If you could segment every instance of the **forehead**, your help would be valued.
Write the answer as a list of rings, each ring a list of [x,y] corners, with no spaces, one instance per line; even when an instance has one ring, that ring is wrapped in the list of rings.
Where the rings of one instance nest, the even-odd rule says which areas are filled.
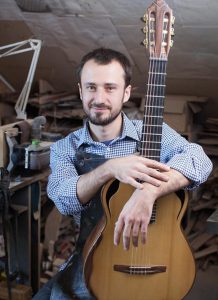
[[[114,60],[108,64],[105,65],[99,64],[93,60],[88,60],[90,61],[86,62],[82,70],[81,75],[81,82],[94,82],[98,83],[99,82],[103,82],[103,81],[108,83],[125,82],[125,73],[120,63]]]

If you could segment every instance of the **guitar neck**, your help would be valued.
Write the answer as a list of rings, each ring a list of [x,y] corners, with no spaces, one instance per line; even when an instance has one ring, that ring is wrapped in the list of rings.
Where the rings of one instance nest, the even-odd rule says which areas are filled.
[[[143,156],[155,160],[160,161],[161,142],[162,134],[163,114],[164,110],[165,88],[166,72],[167,60],[159,59],[150,59],[149,66],[149,70],[147,87],[147,91],[145,99],[144,115],[142,132],[140,154]]]

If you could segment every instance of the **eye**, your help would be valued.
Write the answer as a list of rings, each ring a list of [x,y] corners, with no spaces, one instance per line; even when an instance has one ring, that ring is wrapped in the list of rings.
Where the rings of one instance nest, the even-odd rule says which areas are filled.
[[[96,91],[96,86],[94,85],[89,85],[85,88],[89,91],[92,92]]]
[[[107,91],[110,92],[114,91],[116,88],[115,86],[107,86]]]

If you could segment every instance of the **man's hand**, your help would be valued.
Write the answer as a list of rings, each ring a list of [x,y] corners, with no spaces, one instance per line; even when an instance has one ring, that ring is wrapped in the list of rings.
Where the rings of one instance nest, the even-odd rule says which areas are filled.
[[[118,179],[119,181],[124,183],[129,184],[138,189],[143,189],[143,182],[146,182],[158,187],[162,181],[167,182],[169,178],[164,172],[170,171],[170,167],[162,163],[140,156],[134,155],[129,156],[120,158],[115,158],[110,160],[106,163],[109,168],[114,178]]]
[[[125,250],[128,250],[131,242],[130,238],[132,237],[132,242],[134,246],[138,247],[138,240],[140,232],[141,234],[141,242],[145,245],[146,240],[148,225],[150,221],[151,216],[153,207],[156,197],[153,193],[145,190],[136,190],[129,199],[124,206],[115,225],[114,238],[114,244],[118,245],[120,241],[121,235],[123,235],[123,246]]]
[[[124,249],[128,249],[131,242],[131,236],[134,247],[138,245],[138,239],[141,232],[141,242],[145,243],[146,241],[148,226],[151,216],[154,203],[158,198],[180,189],[191,184],[191,181],[188,179],[178,171],[171,168],[167,175],[170,179],[166,182],[162,181],[160,186],[158,187],[146,182],[143,185],[143,190],[136,189],[130,198],[126,203],[123,208],[117,220],[114,232],[114,244],[117,245],[119,244],[121,236],[123,236],[123,243]]]

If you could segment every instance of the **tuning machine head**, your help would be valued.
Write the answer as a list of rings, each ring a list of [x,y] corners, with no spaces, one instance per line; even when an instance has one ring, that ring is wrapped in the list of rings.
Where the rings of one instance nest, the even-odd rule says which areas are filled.
[[[147,26],[148,22],[148,15],[146,12],[143,17],[141,19],[145,24],[146,25],[142,28],[142,32],[145,34],[145,38],[141,43],[141,45],[146,46],[144,47],[148,48],[148,24]]]
[[[170,33],[171,37],[170,43],[170,47],[173,47],[174,42],[173,39],[175,35],[174,25],[175,23],[175,18],[176,17],[172,16],[171,25]]]

